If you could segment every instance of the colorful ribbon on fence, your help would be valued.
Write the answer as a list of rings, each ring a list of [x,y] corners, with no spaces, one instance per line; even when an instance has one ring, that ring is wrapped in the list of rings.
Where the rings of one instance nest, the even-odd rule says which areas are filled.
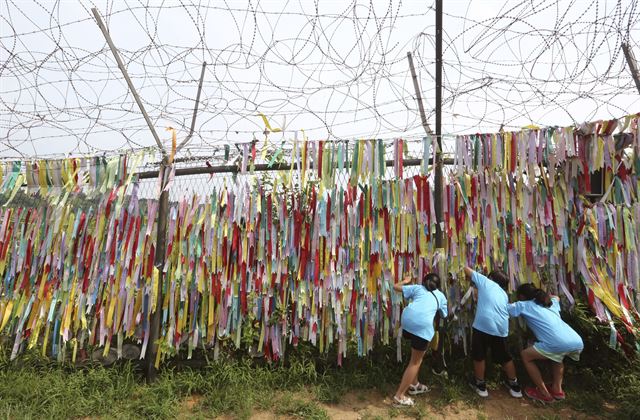
[[[237,346],[254,344],[270,358],[283,358],[287,344],[309,341],[322,351],[336,347],[340,363],[353,342],[357,355],[366,355],[376,343],[397,344],[403,301],[391,286],[409,271],[418,276],[434,270],[450,280],[445,291],[457,315],[454,339],[466,346],[471,316],[460,303],[469,285],[461,274],[463,265],[471,265],[487,270],[500,267],[508,273],[513,287],[528,280],[567,297],[572,304],[579,290],[584,290],[592,310],[603,323],[618,318],[633,335],[638,329],[640,233],[638,116],[627,121],[595,123],[572,130],[562,128],[457,137],[453,168],[446,175],[443,206],[446,249],[435,249],[436,207],[427,161],[434,154],[432,138],[423,141],[421,173],[412,175],[404,163],[406,141],[393,141],[393,176],[387,178],[383,140],[331,143],[304,140],[293,148],[297,169],[274,179],[272,190],[247,173],[209,194],[184,196],[170,207],[164,267],[155,268],[157,200],[140,200],[137,186],[121,159],[98,164],[98,159],[78,164],[34,162],[27,173],[16,163],[2,166],[2,192],[12,191],[22,174],[28,187],[52,195],[55,187],[72,194],[88,182],[105,190],[97,203],[86,208],[62,198],[34,208],[3,207],[0,214],[0,333],[14,337],[13,357],[26,347],[38,347],[55,357],[63,357],[65,349],[98,345],[108,349],[113,338],[128,338],[141,343],[144,358],[150,334],[150,313],[161,311],[161,353],[165,356],[186,347],[189,357],[195,348],[229,339]],[[607,200],[593,204],[584,196],[594,170],[601,169],[611,189]],[[244,147],[241,171],[246,172],[250,148]],[[163,293],[162,307],[154,307],[158,293]],[[620,152],[620,146],[633,149],[631,157]],[[616,126],[631,130],[614,137]],[[295,188],[290,181],[295,175],[302,182]]]

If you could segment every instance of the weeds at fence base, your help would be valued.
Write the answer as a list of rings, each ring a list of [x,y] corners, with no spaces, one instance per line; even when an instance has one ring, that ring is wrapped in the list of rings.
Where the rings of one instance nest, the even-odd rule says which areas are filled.
[[[109,369],[94,364],[79,368],[54,363],[29,351],[14,362],[8,362],[6,348],[0,350],[0,418],[212,418],[225,415],[234,418],[248,418],[255,413],[264,412],[285,418],[324,419],[331,417],[330,407],[352,403],[361,407],[360,418],[371,419],[397,417],[424,418],[439,412],[456,413],[457,409],[477,408],[478,416],[486,416],[482,410],[491,408],[492,401],[480,400],[466,384],[466,379],[471,371],[471,362],[462,352],[449,357],[449,380],[431,375],[431,360],[426,357],[420,377],[434,389],[414,408],[399,411],[386,404],[383,412],[367,410],[366,405],[373,397],[380,405],[382,398],[390,399],[406,365],[396,362],[395,348],[379,347],[367,358],[351,357],[343,361],[343,367],[337,367],[335,354],[321,354],[310,345],[301,345],[295,349],[290,349],[285,362],[269,363],[264,360],[246,357],[231,350],[224,352],[218,362],[204,363],[197,369],[176,361],[164,367],[155,383],[146,384],[140,367],[133,362],[119,363]],[[630,360],[607,346],[608,332],[588,324],[580,332],[586,344],[581,363],[567,363],[565,386],[567,401],[540,412],[539,418],[564,418],[567,412],[616,418],[640,418],[640,363],[636,360]],[[488,363],[487,376],[490,392],[502,392],[500,367]],[[526,374],[518,361],[520,381],[526,382]],[[580,325],[580,320],[571,319],[573,325]]]

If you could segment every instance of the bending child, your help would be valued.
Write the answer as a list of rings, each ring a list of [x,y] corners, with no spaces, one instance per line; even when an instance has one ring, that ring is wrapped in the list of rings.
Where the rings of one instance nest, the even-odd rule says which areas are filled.
[[[393,398],[395,406],[408,407],[414,405],[414,400],[404,395],[408,392],[411,396],[428,392],[429,388],[418,381],[418,375],[424,355],[434,335],[434,318],[438,310],[444,318],[448,315],[446,299],[442,293],[436,290],[440,280],[438,275],[434,273],[425,275],[422,285],[411,285],[412,279],[407,277],[400,283],[394,285],[395,290],[403,293],[404,298],[412,301],[403,310],[401,320],[403,338],[411,341],[411,357],[400,384]]]
[[[507,338],[509,331],[509,314],[507,308],[509,301],[506,291],[508,287],[508,278],[504,272],[497,270],[490,273],[487,277],[475,271],[469,267],[465,267],[465,272],[476,288],[478,296],[476,313],[473,324],[471,350],[474,363],[474,378],[470,381],[471,386],[480,397],[488,397],[485,379],[486,361],[487,351],[490,349],[494,361],[501,364],[507,378],[506,385],[511,396],[515,398],[522,398],[522,392],[517,379],[515,366],[508,349]]]
[[[525,394],[530,398],[547,403],[564,399],[565,395],[562,386],[564,367],[563,360],[566,355],[577,362],[583,347],[583,342],[580,336],[567,324],[561,319],[560,314],[559,297],[551,296],[543,290],[537,288],[531,284],[523,284],[517,290],[518,302],[508,305],[509,314],[514,317],[521,316],[525,319],[528,327],[534,334],[537,341],[532,345],[521,352],[522,360],[535,387],[525,388]],[[548,360],[552,362],[553,383],[549,385],[544,383],[539,369],[534,360]]]

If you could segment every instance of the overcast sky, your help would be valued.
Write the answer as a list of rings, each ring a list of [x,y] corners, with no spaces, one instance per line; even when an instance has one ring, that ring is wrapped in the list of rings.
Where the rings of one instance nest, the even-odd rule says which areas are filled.
[[[202,61],[208,63],[192,151],[205,153],[211,146],[260,138],[264,125],[258,113],[266,113],[274,127],[286,126],[287,132],[274,138],[300,136],[303,129],[311,139],[414,138],[423,136],[406,57],[407,50],[413,52],[430,125],[434,128],[434,3],[419,1],[210,1],[57,1],[7,0],[0,4],[0,156],[9,157],[111,152],[155,144],[89,9],[97,6],[163,141],[168,141],[167,125],[177,128],[181,137],[188,132]],[[619,45],[627,40],[640,58],[639,8],[634,0],[620,1],[449,1],[445,2],[445,66],[443,134],[496,132],[502,124],[513,130],[532,123],[540,126],[562,125],[640,112],[639,97]]]

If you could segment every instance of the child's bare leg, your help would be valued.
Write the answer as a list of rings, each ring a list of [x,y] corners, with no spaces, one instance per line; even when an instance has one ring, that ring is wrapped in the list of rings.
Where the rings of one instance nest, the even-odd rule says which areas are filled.
[[[516,379],[516,370],[514,362],[511,360],[503,364],[503,369],[509,380],[513,380]]]
[[[406,392],[411,384],[413,380],[417,379],[417,377],[420,367],[425,351],[421,351],[413,349],[411,351],[411,358],[409,363],[404,373],[400,384],[394,397],[400,398],[404,398]]]
[[[485,364],[486,366],[485,360],[481,360],[481,361],[474,360],[474,371],[475,379],[483,381],[485,376]]]
[[[541,372],[535,362],[535,360],[547,360],[547,358],[539,353],[532,347],[529,347],[521,351],[522,360],[528,373],[530,378],[534,384],[546,397],[550,397],[549,391],[546,387],[542,378]]]
[[[551,389],[554,393],[558,393],[558,394],[563,392],[562,387],[563,378],[564,370],[564,364],[562,363],[552,362],[553,383],[552,384]]]

